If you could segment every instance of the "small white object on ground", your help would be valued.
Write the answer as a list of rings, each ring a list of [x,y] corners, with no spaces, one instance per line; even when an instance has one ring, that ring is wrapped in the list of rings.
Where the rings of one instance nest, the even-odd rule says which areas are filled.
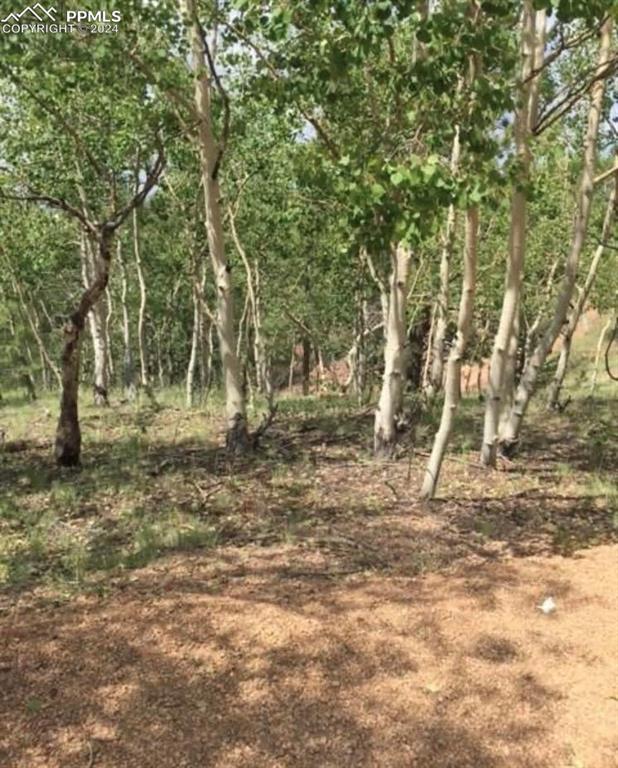
[[[539,607],[542,612],[547,615],[553,613],[556,609],[556,603],[552,597],[547,597]]]

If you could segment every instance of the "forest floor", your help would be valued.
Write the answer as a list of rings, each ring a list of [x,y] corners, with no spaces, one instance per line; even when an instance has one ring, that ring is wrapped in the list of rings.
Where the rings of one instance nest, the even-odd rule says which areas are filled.
[[[370,458],[371,413],[339,397],[282,400],[278,418],[255,457],[228,462],[221,448],[221,422],[206,410],[188,412],[168,402],[161,407],[116,405],[106,411],[84,406],[84,466],[78,471],[57,470],[50,455],[55,403],[4,404],[0,418],[10,440],[0,454],[0,765],[7,768],[260,768],[398,767],[431,768],[610,768],[618,765],[618,402],[608,390],[593,400],[580,398],[561,413],[532,412],[521,454],[490,472],[479,468],[477,455],[482,406],[475,398],[464,403],[437,502],[423,505],[415,498],[438,412],[431,413],[395,462],[377,463]],[[552,596],[557,609],[547,616],[537,606]]]

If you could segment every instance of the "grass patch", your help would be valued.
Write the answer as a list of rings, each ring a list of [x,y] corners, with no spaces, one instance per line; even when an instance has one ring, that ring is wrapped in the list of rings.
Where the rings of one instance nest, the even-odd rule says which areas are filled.
[[[354,536],[380,537],[379,517],[389,515],[386,525],[401,526],[397,547],[414,540],[414,553],[401,557],[408,572],[420,573],[437,569],[467,547],[445,547],[440,541],[447,519],[463,539],[471,532],[485,544],[509,540],[517,552],[532,550],[542,540],[552,550],[568,551],[609,539],[618,528],[618,490],[611,476],[617,463],[616,400],[580,397],[562,413],[547,413],[540,392],[526,416],[521,452],[502,474],[481,472],[477,466],[484,405],[473,393],[462,400],[448,452],[454,460],[443,468],[441,492],[451,505],[417,508],[416,486],[442,412],[439,397],[421,411],[415,397],[407,397],[408,410],[415,413],[400,446],[404,460],[381,464],[370,456],[372,408],[359,408],[353,399],[338,395],[281,398],[276,421],[255,455],[231,461],[222,450],[224,426],[220,393],[214,391],[206,406],[184,409],[184,392],[179,389],[157,393],[157,407],[145,397],[133,403],[118,403],[112,394],[112,408],[94,408],[89,391],[82,392],[83,465],[79,471],[56,469],[51,451],[58,399],[49,395],[32,404],[8,400],[0,410],[0,418],[11,439],[25,439],[25,450],[0,453],[3,490],[0,494],[0,586],[18,589],[44,584],[61,594],[104,585],[107,575],[144,566],[169,553],[223,545],[281,542],[306,547],[314,536],[335,537],[350,527]],[[253,409],[253,424],[260,419],[264,404],[257,400]],[[377,543],[376,549],[385,560],[391,555],[387,544]],[[408,521],[419,524],[418,540],[406,528]],[[533,499],[539,492],[546,496],[542,502]]]
[[[3,530],[0,540],[0,586],[21,586],[33,580],[41,580],[58,585],[83,586],[101,571],[142,567],[166,552],[213,547],[217,542],[218,536],[216,527],[191,513],[175,509],[167,509],[154,514],[137,507],[124,512],[115,520],[100,521],[96,518],[70,520],[51,507],[39,514],[34,511],[22,511],[14,500],[3,499],[0,508]],[[8,530],[7,522],[13,524]]]

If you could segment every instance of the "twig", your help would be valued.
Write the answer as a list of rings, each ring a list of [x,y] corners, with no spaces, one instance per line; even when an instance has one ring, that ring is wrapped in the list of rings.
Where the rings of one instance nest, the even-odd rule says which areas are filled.
[[[87,768],[93,768],[96,757],[96,754],[93,748],[92,744],[92,740],[88,739],[89,758]]]
[[[618,159],[614,165],[605,171],[600,174],[594,179],[593,184],[596,185],[602,182],[609,177],[615,173],[618,174]]]
[[[310,571],[288,571],[280,574],[280,578],[331,578],[339,576],[361,573],[368,569],[358,567],[356,568],[334,570]]]
[[[399,500],[400,498],[394,486],[388,481],[384,481],[384,483],[394,495],[395,499]]]
[[[202,501],[206,501],[211,496],[223,485],[223,482],[221,481],[214,484],[207,489],[201,488],[196,481],[192,481],[192,484],[196,489],[200,495]]]
[[[450,455],[446,455],[444,460],[449,460],[463,464],[467,466],[471,466],[477,468],[484,468],[480,462],[475,462],[460,458]],[[415,450],[414,453],[416,455],[426,457],[430,457],[430,452],[426,451]]]

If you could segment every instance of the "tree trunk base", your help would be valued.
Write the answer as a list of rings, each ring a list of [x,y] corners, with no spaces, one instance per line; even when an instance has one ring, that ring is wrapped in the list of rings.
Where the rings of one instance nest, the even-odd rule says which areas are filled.
[[[518,450],[519,444],[518,438],[513,440],[506,440],[500,441],[499,446],[499,455],[507,459],[513,458],[516,454]]]
[[[228,453],[236,455],[242,455],[246,454],[250,451],[251,443],[247,427],[247,423],[245,417],[240,414],[236,414],[233,421],[233,425],[228,430],[226,436],[226,449]]]
[[[393,457],[396,451],[397,443],[396,437],[388,438],[385,437],[382,431],[380,431],[374,435],[374,455],[376,458],[385,460]]]
[[[480,458],[482,466],[489,468],[495,468],[496,466],[497,451],[491,446],[484,444],[481,450]]]
[[[93,397],[95,406],[102,407],[109,407],[110,403],[109,402],[107,389],[106,388],[96,384],[93,384]]]
[[[55,454],[56,462],[59,466],[70,467],[75,467],[80,465],[81,447],[81,435],[79,434],[70,436],[64,435],[57,435],[55,443]]]

